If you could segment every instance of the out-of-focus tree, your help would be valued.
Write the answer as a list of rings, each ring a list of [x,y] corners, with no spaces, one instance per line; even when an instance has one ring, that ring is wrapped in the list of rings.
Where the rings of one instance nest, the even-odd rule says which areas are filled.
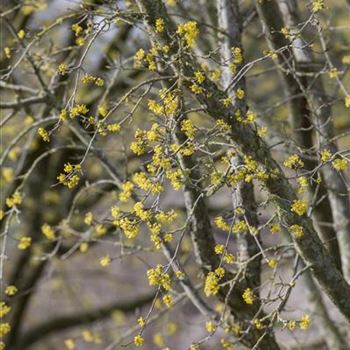
[[[0,319],[0,349],[120,349],[125,348],[166,349],[350,349],[350,293],[349,114],[350,20],[349,1],[246,0],[135,0],[129,1],[107,0],[71,1],[3,1],[0,12],[1,28],[0,88],[1,140],[0,278],[1,282]]]

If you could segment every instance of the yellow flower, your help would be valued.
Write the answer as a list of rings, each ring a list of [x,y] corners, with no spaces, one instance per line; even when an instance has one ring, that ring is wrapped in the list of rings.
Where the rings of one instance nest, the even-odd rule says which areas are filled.
[[[2,337],[11,331],[11,327],[9,323],[0,323],[0,337]]]
[[[85,214],[84,223],[89,226],[92,224],[93,220],[93,214],[90,212],[89,212]]]
[[[22,198],[21,194],[17,191],[10,197],[6,198],[6,205],[10,208],[16,207],[16,206],[21,204],[22,202]]]
[[[307,330],[309,327],[311,322],[310,317],[308,314],[305,314],[299,322],[300,329],[303,330]]]
[[[55,239],[55,233],[52,227],[46,223],[45,223],[41,226],[41,230],[44,236],[50,241]]]
[[[302,227],[296,224],[295,224],[291,226],[290,227],[290,231],[296,238],[300,238],[303,237],[304,233],[304,231]]]
[[[244,301],[247,304],[251,304],[249,305],[253,304],[255,298],[253,293],[251,289],[250,288],[246,288],[248,289],[245,289],[242,295],[242,297]]]
[[[122,190],[119,194],[119,197],[120,201],[125,202],[131,197],[133,189],[134,189],[134,186],[129,180],[122,185]]]
[[[11,310],[11,307],[6,304],[5,302],[1,301],[0,304],[0,318],[2,318],[8,314]]]
[[[224,231],[230,231],[230,225],[226,223],[223,217],[222,216],[218,216],[220,217],[215,218],[214,222],[216,226],[220,229]]]
[[[160,33],[164,31],[164,20],[161,18],[157,18],[155,23],[156,31],[156,32]]]
[[[139,347],[143,345],[144,343],[144,338],[140,335],[138,335],[134,337],[134,342],[135,346]]]
[[[75,341],[73,339],[69,338],[64,341],[65,347],[69,350],[74,350],[76,348]]]
[[[346,108],[350,108],[350,95],[348,96],[346,96],[344,100],[344,101]]]
[[[30,247],[32,239],[31,237],[26,236],[22,236],[20,239],[19,244],[18,242],[17,248],[21,250],[24,250]]]
[[[183,24],[179,24],[177,28],[177,34],[184,37],[186,41],[187,46],[192,47],[195,43],[195,41],[199,33],[198,27],[196,22],[194,21],[190,21]]]
[[[296,326],[296,322],[293,320],[289,320],[291,321],[288,321],[287,325],[288,329],[292,331],[294,330]]]
[[[297,154],[293,154],[287,159],[283,163],[285,167],[290,168],[294,168],[303,167],[304,165],[304,163]]]
[[[196,81],[200,84],[203,82],[204,82],[205,78],[205,74],[204,76],[203,72],[199,71],[198,71],[194,72],[194,73]]]
[[[235,93],[236,98],[240,99],[240,100],[244,98],[245,94],[244,90],[240,88],[239,87]]]
[[[109,255],[105,255],[107,256],[102,257],[99,262],[102,267],[108,267],[111,263],[111,259]]]
[[[163,272],[163,268],[162,265],[158,264],[155,268],[149,269],[147,272],[148,281],[150,286],[160,286],[164,289],[168,291],[171,287],[171,282],[170,277],[167,273]]]
[[[216,254],[223,254],[225,249],[224,246],[225,245],[220,244],[216,244],[214,249]]]
[[[17,35],[20,39],[24,39],[25,35],[25,32],[22,28],[17,34]]]
[[[191,120],[187,119],[186,119],[181,122],[181,131],[183,131],[188,138],[194,138],[195,134],[195,131],[194,126]]]
[[[329,70],[328,74],[331,79],[333,79],[337,78],[339,73],[337,69],[338,68],[333,68]]]
[[[317,12],[321,10],[325,7],[324,2],[324,0],[314,0],[312,3],[312,10],[313,12]]]
[[[143,317],[139,317],[137,321],[137,322],[142,329],[144,327],[146,323],[144,318]]]
[[[278,233],[282,230],[281,229],[280,225],[276,223],[273,223],[269,225],[269,226],[271,233],[276,234],[274,233]]]
[[[7,286],[5,290],[5,294],[9,296],[14,296],[18,291],[17,287],[14,285],[10,285],[8,286]]]
[[[320,152],[320,157],[322,162],[326,162],[332,157],[332,153],[327,149],[325,149]]]
[[[173,297],[169,294],[165,294],[167,295],[164,295],[162,299],[164,304],[169,308],[171,307],[173,302]]]
[[[212,296],[217,294],[219,290],[219,284],[218,284],[223,275],[221,268],[219,271],[212,272],[212,271],[207,274],[205,282],[204,291],[205,295],[208,297]]]
[[[277,260],[275,259],[272,259],[268,260],[268,266],[271,268],[273,268],[277,266]]]
[[[337,170],[338,171],[342,171],[347,169],[348,165],[348,160],[343,158],[336,158],[332,163],[333,168]]]
[[[37,132],[38,132],[38,135],[42,138],[44,142],[50,142],[50,137],[48,132],[43,128],[39,128]]]
[[[65,75],[67,73],[68,67],[65,63],[61,63],[58,67],[58,73],[62,75]]]
[[[296,214],[300,216],[304,215],[307,211],[308,207],[306,201],[302,200],[294,200],[291,207],[291,211],[296,213]]]
[[[215,332],[217,327],[216,326],[214,322],[210,321],[206,322],[206,328],[209,333],[213,333]]]

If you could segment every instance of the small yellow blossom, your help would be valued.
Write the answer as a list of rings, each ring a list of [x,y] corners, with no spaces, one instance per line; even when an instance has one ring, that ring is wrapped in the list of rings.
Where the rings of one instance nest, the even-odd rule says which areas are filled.
[[[242,297],[244,301],[247,304],[251,304],[249,305],[253,304],[254,300],[254,298],[255,298],[253,293],[251,289],[250,288],[246,288],[248,289],[245,289],[242,295]]]
[[[322,162],[326,162],[332,157],[332,153],[327,149],[325,149],[320,152],[320,157]]]
[[[55,232],[54,230],[49,224],[45,223],[41,226],[41,230],[44,236],[50,241],[55,239]]]
[[[164,21],[162,18],[157,18],[155,23],[156,31],[156,32],[160,33],[164,31],[165,26]]]
[[[14,285],[10,285],[6,287],[5,290],[5,294],[9,296],[14,296],[18,291],[17,287]]]
[[[348,96],[346,96],[344,100],[345,106],[346,108],[350,108],[350,95]]]
[[[144,343],[144,338],[140,335],[138,335],[134,337],[134,343],[136,347],[141,347]]]
[[[294,168],[303,167],[304,165],[304,163],[297,154],[293,154],[287,159],[283,163],[285,167],[290,168]]]
[[[271,233],[275,234],[280,232],[281,230],[281,229],[280,225],[276,223],[273,223],[269,225],[269,226]]]
[[[196,22],[194,21],[190,21],[183,24],[179,24],[177,28],[177,34],[184,37],[186,41],[187,46],[191,47],[195,45],[195,41],[199,33],[198,26]]]
[[[105,255],[107,256],[102,257],[99,262],[102,267],[108,267],[111,263],[111,259],[109,255]]]
[[[0,323],[0,337],[2,337],[11,331],[11,327],[9,323]]]
[[[22,236],[19,241],[18,245],[17,246],[18,249],[23,250],[24,250],[30,247],[32,240],[32,238],[27,236]]]
[[[74,350],[76,347],[75,341],[71,338],[66,339],[64,342],[64,346],[65,344],[66,349],[70,350]]]
[[[143,317],[139,317],[137,321],[137,322],[142,329],[146,324],[146,322],[144,318]]]
[[[239,87],[235,93],[236,98],[241,100],[242,99],[244,98],[245,94],[244,90],[240,88]]]
[[[311,322],[310,317],[308,314],[307,314],[303,315],[303,316],[299,322],[299,326],[301,330],[307,330],[309,327]]]
[[[299,238],[303,237],[304,235],[304,231],[302,227],[296,224],[295,224],[291,226],[290,227],[290,231],[293,235],[294,237]]]
[[[332,165],[335,170],[340,171],[346,170],[348,166],[348,160],[343,158],[338,158],[333,161],[332,160]]]
[[[300,216],[304,215],[307,211],[308,207],[306,201],[304,200],[294,200],[291,207],[291,211],[296,213],[296,214]]]
[[[217,327],[216,327],[215,323],[211,321],[207,321],[206,324],[206,329],[209,333],[213,333],[215,332]]]
[[[42,138],[44,142],[50,142],[50,137],[48,132],[43,128],[39,128],[37,132],[38,132],[38,135]]]

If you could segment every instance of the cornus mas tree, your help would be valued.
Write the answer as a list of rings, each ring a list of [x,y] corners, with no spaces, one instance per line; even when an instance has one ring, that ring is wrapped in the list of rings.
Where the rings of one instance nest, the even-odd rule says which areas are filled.
[[[0,349],[173,349],[348,349],[350,345],[350,281],[349,126],[350,96],[348,68],[350,64],[349,5],[347,1],[228,0],[188,1],[135,0],[43,1],[5,1],[1,8],[1,175],[0,336]]]

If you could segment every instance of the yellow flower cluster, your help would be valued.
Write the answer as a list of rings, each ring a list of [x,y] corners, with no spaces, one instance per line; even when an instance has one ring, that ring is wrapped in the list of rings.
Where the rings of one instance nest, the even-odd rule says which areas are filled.
[[[296,213],[297,215],[301,216],[303,215],[307,212],[308,206],[305,200],[294,200],[291,207],[291,211]]]
[[[0,336],[1,338],[11,331],[11,327],[9,323],[0,323]]]
[[[348,160],[343,158],[338,158],[333,161],[332,160],[332,165],[335,170],[340,171],[346,170],[348,166]]]
[[[43,234],[47,239],[51,241],[55,239],[55,232],[53,228],[49,225],[49,224],[45,223],[41,226],[41,230]]]
[[[134,239],[138,236],[139,232],[139,226],[136,221],[137,220],[131,219],[127,217],[122,217],[124,218],[117,219],[113,222],[116,227],[120,227],[123,232],[128,239]]]
[[[215,332],[217,328],[214,322],[210,321],[207,321],[206,324],[206,329],[209,333],[213,333]]]
[[[325,8],[324,0],[313,0],[312,5],[312,10],[313,12],[317,12]]]
[[[271,233],[277,233],[281,232],[281,226],[279,224],[273,223],[274,224],[270,224],[269,228],[270,228]]]
[[[163,268],[162,265],[158,264],[155,268],[149,269],[147,272],[148,281],[150,286],[160,286],[165,290],[167,291],[171,289],[171,281],[170,277],[167,273],[163,272]]]
[[[124,202],[128,201],[132,194],[134,187],[133,183],[129,181],[126,181],[122,186],[122,190],[119,194],[119,200],[123,202]]]
[[[28,236],[22,236],[19,241],[18,245],[17,246],[18,249],[23,250],[28,249],[30,247],[32,240],[32,238]]]
[[[132,178],[133,182],[140,188],[146,192],[150,191],[153,195],[159,193],[163,191],[163,187],[159,182],[155,183],[152,183],[145,173],[140,172],[135,174],[134,174]]]
[[[179,24],[177,28],[177,32],[180,36],[185,38],[186,43],[188,47],[190,47],[194,46],[195,42],[196,39],[199,33],[198,24],[194,21],[189,21],[183,24]]]
[[[134,337],[134,343],[136,347],[139,347],[143,345],[144,343],[144,338],[140,335],[138,335]]]
[[[17,287],[14,285],[10,285],[8,286],[7,286],[5,290],[5,294],[9,296],[14,296],[18,291]]]
[[[186,119],[181,122],[181,131],[183,131],[187,137],[193,139],[195,135],[195,129],[193,124],[191,120],[187,119]]]
[[[322,162],[326,162],[331,159],[332,155],[332,154],[329,149],[325,149],[320,152],[320,157]]]
[[[139,202],[137,202],[134,206],[134,211],[136,216],[137,216],[143,221],[149,221],[150,219],[150,214],[146,209],[145,211],[143,203]]]
[[[85,104],[80,104],[73,107],[70,112],[70,118],[72,118],[72,119],[79,115],[84,115],[88,113],[89,111]]]
[[[5,302],[1,301],[0,304],[0,318],[2,318],[8,314],[11,310],[11,307],[6,304]]]
[[[204,82],[205,80],[205,76],[203,72],[199,71],[195,71],[194,74],[196,82],[200,84]]]
[[[249,228],[247,224],[244,220],[240,220],[240,221],[234,224],[232,230],[235,233],[240,233],[245,231]]]
[[[137,129],[135,133],[135,141],[131,143],[130,148],[135,154],[139,156],[145,153],[146,152],[147,140],[147,133],[144,131],[140,129]]]
[[[81,78],[81,82],[84,84],[94,83],[96,86],[101,87],[104,85],[104,80],[102,78],[93,76],[89,74],[85,73],[83,77]]]
[[[180,190],[183,184],[183,179],[182,181],[183,175],[182,170],[180,169],[177,169],[173,170],[167,170],[165,175],[167,179],[171,182],[172,187],[176,190]]]
[[[109,255],[105,255],[107,256],[102,257],[99,262],[102,267],[108,267],[111,263],[111,259]]]
[[[311,323],[310,316],[307,314],[303,315],[303,316],[299,322],[300,329],[303,330],[307,330],[309,327]]]
[[[163,19],[161,18],[157,18],[155,24],[156,32],[160,33],[164,31],[165,27],[165,24]]]
[[[77,186],[79,182],[80,178],[76,173],[77,172],[81,170],[81,165],[79,164],[73,165],[67,162],[64,166],[64,170],[63,168],[64,173],[60,173],[60,174],[57,178],[59,182],[70,189],[71,189]]]
[[[220,229],[224,231],[230,231],[230,226],[229,224],[225,222],[224,218],[221,216],[217,217],[216,217],[214,221],[215,225]]]
[[[296,168],[303,167],[304,165],[304,163],[297,154],[293,154],[287,159],[283,163],[285,167],[290,168]]]
[[[38,134],[42,139],[45,142],[50,142],[50,138],[49,134],[45,129],[40,127],[37,132],[38,132]]]
[[[205,295],[208,297],[212,296],[217,294],[219,290],[219,283],[220,281],[223,277],[225,272],[223,268],[218,268],[214,271],[210,271],[207,275],[205,280],[204,291]]]
[[[231,128],[230,125],[223,120],[221,119],[220,119],[216,121],[216,126],[221,132],[226,133],[230,132]]]
[[[63,63],[59,64],[59,65],[57,69],[59,74],[63,75],[67,74],[68,70],[68,66],[64,63]]]
[[[228,264],[233,264],[235,260],[234,256],[230,253],[227,253],[224,246],[220,244],[217,244],[214,249],[215,253],[222,256],[223,261]]]
[[[250,288],[246,288],[243,293],[242,296],[243,299],[245,303],[250,305],[253,304],[255,298],[253,293],[251,289]]]
[[[17,191],[10,197],[6,198],[6,205],[10,208],[16,207],[16,206],[21,204],[22,202],[22,198],[21,194]]]
[[[304,235],[304,231],[302,227],[300,225],[294,224],[295,225],[291,225],[289,229],[290,229],[290,231],[293,235],[294,237],[299,238],[303,237]]]

